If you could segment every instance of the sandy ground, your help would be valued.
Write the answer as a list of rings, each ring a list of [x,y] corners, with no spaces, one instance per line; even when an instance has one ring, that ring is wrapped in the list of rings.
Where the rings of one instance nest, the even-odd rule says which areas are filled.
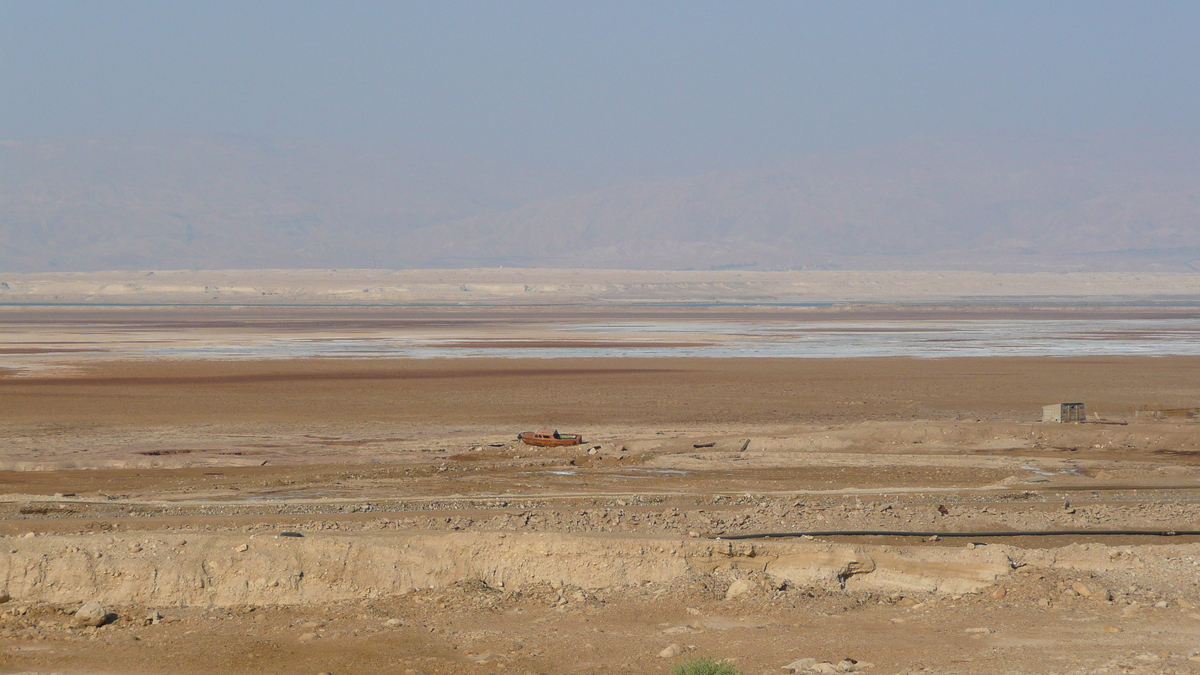
[[[1188,357],[921,359],[461,359],[160,360],[61,351],[63,334],[124,341],[178,339],[202,330],[234,340],[240,330],[321,334],[363,330],[362,315],[295,308],[290,314],[208,315],[187,310],[143,309],[147,323],[62,309],[9,311],[6,335],[27,334],[19,348],[55,367],[0,376],[0,571],[12,600],[0,606],[0,672],[129,673],[665,673],[671,664],[698,654],[734,659],[743,673],[774,673],[803,657],[872,673],[1200,672],[1200,536],[1085,535],[980,537],[841,536],[735,541],[717,537],[751,533],[856,530],[955,532],[1129,529],[1200,530],[1200,423],[1185,416],[1154,419],[1141,411],[1200,406],[1200,359]],[[515,442],[515,433],[544,425],[584,434],[586,445],[538,450]],[[1082,399],[1100,419],[1068,425],[1038,423],[1041,404]],[[100,628],[82,625],[71,613],[95,599],[116,616]],[[517,315],[478,313],[459,319],[502,324]]]

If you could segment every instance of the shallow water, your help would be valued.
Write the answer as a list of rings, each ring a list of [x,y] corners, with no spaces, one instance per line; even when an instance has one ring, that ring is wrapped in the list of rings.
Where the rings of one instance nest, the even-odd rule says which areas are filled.
[[[291,337],[266,337],[235,342],[200,341],[166,345],[125,345],[117,351],[130,356],[173,358],[255,359],[264,358],[361,357],[443,358],[448,357],[798,357],[802,358],[909,357],[928,358],[953,357],[1121,355],[1200,355],[1200,319],[1158,319],[854,322],[805,323],[685,322],[633,322],[540,326],[535,340],[523,335],[477,336],[380,335],[331,338]],[[598,340],[604,340],[604,346],[573,345]]]
[[[1200,318],[1148,318],[961,320],[868,320],[810,321],[730,320],[726,321],[646,320],[567,323],[555,322],[511,324],[480,329],[470,326],[441,327],[436,330],[399,328],[356,333],[338,329],[287,334],[269,331],[230,333],[175,331],[90,331],[36,344],[47,353],[0,353],[0,368],[16,376],[30,376],[42,370],[70,368],[82,358],[235,360],[327,358],[423,358],[706,357],[845,358],[866,357],[905,357],[922,358],[1028,356],[1200,356]]]

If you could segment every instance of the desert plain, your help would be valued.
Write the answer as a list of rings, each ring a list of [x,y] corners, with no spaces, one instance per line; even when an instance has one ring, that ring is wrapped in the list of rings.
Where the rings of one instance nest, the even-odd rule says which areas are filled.
[[[570,272],[501,270],[388,273],[366,271],[13,275],[0,284],[0,599],[0,673],[659,673],[698,655],[731,660],[744,675],[798,672],[935,673],[1200,673],[1200,535],[1200,445],[1199,275],[1054,275]],[[583,435],[582,446],[537,449],[516,441],[517,432],[545,427]],[[1084,401],[1086,423],[1041,422],[1043,404]],[[88,602],[104,606],[99,620],[76,612]]]

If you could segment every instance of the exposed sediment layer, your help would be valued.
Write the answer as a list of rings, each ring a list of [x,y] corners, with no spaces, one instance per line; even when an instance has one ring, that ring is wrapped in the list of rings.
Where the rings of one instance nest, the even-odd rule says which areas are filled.
[[[27,602],[75,603],[95,599],[110,603],[154,606],[303,604],[401,595],[416,589],[442,587],[464,580],[479,580],[493,587],[511,589],[535,583],[559,583],[591,589],[652,582],[665,584],[684,575],[728,570],[758,572],[795,585],[874,592],[970,593],[988,587],[1022,564],[1095,572],[1163,556],[1200,555],[1200,544],[1148,547],[1077,546],[1044,550],[1027,550],[1006,546],[962,548],[863,546],[818,542],[733,542],[686,539],[640,539],[568,535],[481,533],[412,533],[279,537],[275,535],[201,534],[174,535],[160,532],[129,535],[7,537],[0,559],[0,573],[14,599]]]
[[[1117,297],[1194,296],[1200,294],[1200,273],[1015,273],[892,271],[670,271],[503,269],[443,270],[227,270],[205,271],[174,270],[71,273],[6,274],[0,281],[0,303],[87,303],[288,304],[472,303],[509,304],[684,302],[760,302],[883,301],[990,297]]]

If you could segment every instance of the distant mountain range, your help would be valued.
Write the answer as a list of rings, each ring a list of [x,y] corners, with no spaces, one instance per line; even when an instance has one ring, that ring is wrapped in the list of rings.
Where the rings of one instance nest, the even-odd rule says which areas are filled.
[[[1108,134],[1066,140],[1027,136],[983,139],[927,139],[799,160],[789,165],[593,187],[492,163],[388,149],[258,142],[239,138],[159,135],[36,143],[0,142],[0,272],[141,269],[489,267],[494,266],[692,269],[798,269],[802,268],[1194,271],[1200,268],[1200,142],[1192,138]]]

